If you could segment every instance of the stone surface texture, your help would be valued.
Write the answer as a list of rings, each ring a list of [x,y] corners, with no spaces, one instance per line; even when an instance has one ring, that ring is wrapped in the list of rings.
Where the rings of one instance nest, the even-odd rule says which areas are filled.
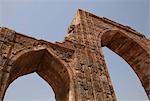
[[[99,17],[95,15],[79,9],[77,12],[68,29],[68,33],[63,42],[59,42],[53,43],[42,40],[39,40],[19,33],[7,28],[3,27],[0,28],[0,101],[2,101],[4,97],[6,91],[9,85],[16,79],[21,76],[31,73],[35,72],[46,81],[47,81],[54,91],[56,96],[56,101],[117,101],[115,94],[106,65],[102,51],[102,47],[107,47],[120,56],[128,63],[140,79],[141,83],[145,90],[149,99],[150,99],[150,40],[145,38],[145,36],[137,32],[133,29],[129,27],[120,24],[103,17]]]

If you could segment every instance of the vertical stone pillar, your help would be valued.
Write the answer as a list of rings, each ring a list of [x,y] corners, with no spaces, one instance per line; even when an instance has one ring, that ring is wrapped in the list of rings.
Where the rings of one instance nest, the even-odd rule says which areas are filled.
[[[7,85],[7,82],[9,75],[10,74],[1,70],[0,71],[0,101],[2,101],[3,97],[4,97],[4,93]]]
[[[71,24],[71,25],[68,30],[68,35],[66,38],[66,40],[73,42],[75,51],[75,58],[74,63],[72,67],[74,67],[76,82],[75,81],[76,89],[75,87],[76,93],[76,97],[77,101],[116,101],[116,98],[114,92],[106,66],[103,55],[102,56],[101,49],[101,41],[98,37],[98,30],[97,32],[95,25],[94,27],[93,19],[86,13],[79,10],[76,15]]]
[[[75,75],[75,82],[76,100],[79,101],[116,101],[115,93],[114,92],[106,66],[103,55],[102,55],[100,51],[98,51],[90,49],[83,45],[78,45],[80,44],[74,46],[76,47],[75,58],[74,63],[72,67],[74,67]]]
[[[11,50],[13,46],[13,42],[15,37],[15,32],[11,30],[7,30],[6,28],[0,28],[0,100],[2,101],[4,92],[6,88],[7,82],[9,75],[9,73],[11,66],[9,66],[9,57],[11,54]]]

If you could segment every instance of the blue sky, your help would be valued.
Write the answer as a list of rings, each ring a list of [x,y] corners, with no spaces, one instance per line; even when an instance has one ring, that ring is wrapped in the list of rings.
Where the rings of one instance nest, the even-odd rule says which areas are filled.
[[[0,0],[0,26],[3,26],[11,28],[17,31],[36,38],[40,39],[44,39],[52,42],[59,41],[63,41],[64,37],[67,33],[67,29],[76,12],[78,8],[80,8],[93,13],[99,16],[103,16],[120,23],[126,25],[130,26],[135,29],[139,32],[143,33],[147,38],[150,38],[150,1],[148,0],[89,0],[81,0],[83,1],[75,0],[34,0]],[[107,48],[103,48],[104,53],[107,65],[114,87],[118,100],[119,101],[149,101],[143,89],[139,80],[129,65],[121,58],[108,49]],[[30,74],[19,78],[12,83],[8,89],[5,96],[5,101],[50,101],[54,101],[54,95],[48,84],[35,73],[34,74]]]

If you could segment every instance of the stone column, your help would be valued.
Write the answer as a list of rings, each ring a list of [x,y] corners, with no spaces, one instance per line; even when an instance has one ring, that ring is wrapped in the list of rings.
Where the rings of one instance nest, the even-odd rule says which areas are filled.
[[[74,67],[75,75],[75,81],[76,101],[116,101],[116,99],[112,85],[106,66],[103,55],[98,51],[87,48],[86,46],[79,45],[76,47],[75,58],[75,59],[72,67]]]

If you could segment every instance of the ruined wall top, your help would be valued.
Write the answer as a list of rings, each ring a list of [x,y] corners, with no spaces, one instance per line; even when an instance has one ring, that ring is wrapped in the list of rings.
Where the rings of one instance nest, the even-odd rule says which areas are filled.
[[[94,18],[101,20],[105,22],[113,25],[122,29],[126,30],[135,34],[142,37],[145,37],[143,34],[138,32],[134,29],[129,26],[125,25],[119,23],[109,19],[105,17],[103,17],[97,16],[89,12],[79,9],[78,9],[77,13],[78,11],[80,15],[82,13],[86,13],[86,15],[88,15]]]

